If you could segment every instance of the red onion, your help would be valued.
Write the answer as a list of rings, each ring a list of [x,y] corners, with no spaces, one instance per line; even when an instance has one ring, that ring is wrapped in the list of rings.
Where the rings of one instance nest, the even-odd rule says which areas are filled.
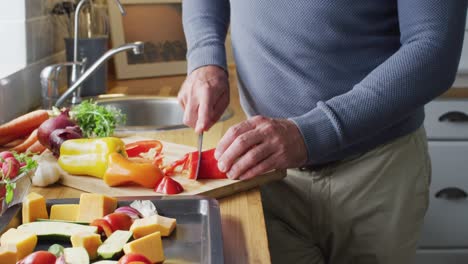
[[[68,110],[61,112],[60,115],[54,118],[49,119],[41,124],[41,125],[38,130],[38,139],[40,143],[50,149],[51,148],[50,135],[54,130],[59,129],[63,129],[70,126],[74,126],[76,125],[69,117]]]
[[[55,154],[53,155],[59,156],[60,152],[60,148],[63,142],[67,140],[72,139],[82,138],[82,136],[81,129],[77,126],[70,126],[63,128],[54,130],[49,136],[50,145],[49,149]]]
[[[137,210],[129,206],[125,206],[117,208],[114,212],[118,213],[122,213],[126,214],[132,218],[133,219],[139,219],[141,216],[140,212]]]

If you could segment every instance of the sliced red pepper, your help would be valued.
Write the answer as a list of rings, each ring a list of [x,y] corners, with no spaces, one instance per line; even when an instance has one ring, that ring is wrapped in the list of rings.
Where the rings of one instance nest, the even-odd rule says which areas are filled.
[[[90,226],[94,226],[98,227],[98,233],[100,234],[104,232],[105,236],[108,237],[113,233],[112,227],[111,226],[109,222],[104,219],[96,219],[92,222],[91,222]]]
[[[175,161],[165,168],[164,167],[163,171],[166,176],[170,176],[174,174],[176,168],[182,165],[183,165],[183,170],[187,168],[187,164],[189,157],[189,153],[185,155],[184,156],[184,157],[180,159]]]
[[[215,149],[212,149],[201,152],[201,156],[202,155],[201,159],[200,168],[199,172],[198,179],[227,179],[227,175],[219,170],[217,165],[217,161],[214,156]],[[189,153],[188,167],[189,173],[189,179],[195,179],[198,162],[198,151]]]
[[[183,192],[184,190],[181,184],[172,178],[165,175],[156,188],[155,191],[159,193],[172,195],[173,194],[177,194]]]
[[[140,154],[149,152],[152,149],[156,149],[156,154],[157,154],[161,153],[163,146],[161,142],[157,140],[142,140],[144,141],[139,141],[127,144],[126,146],[126,150],[128,157],[138,157],[141,155]]]

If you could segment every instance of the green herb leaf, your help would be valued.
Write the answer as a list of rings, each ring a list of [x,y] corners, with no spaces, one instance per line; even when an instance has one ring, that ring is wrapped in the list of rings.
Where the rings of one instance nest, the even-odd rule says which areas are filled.
[[[20,153],[20,154],[13,152],[14,157],[21,163],[25,163],[25,165],[24,166],[20,168],[19,172],[20,174],[26,172],[28,172],[36,168],[37,168],[38,165],[36,161],[32,159],[32,158],[29,153]]]
[[[78,124],[82,131],[84,137],[106,137],[111,136],[114,132],[116,126],[125,123],[126,116],[118,109],[114,107],[108,106],[99,106],[96,102],[88,101],[84,101],[78,105],[73,107],[70,112],[71,118],[75,120]]]
[[[5,202],[8,204],[12,202],[14,197],[14,191],[16,187],[16,183],[10,182],[10,181],[5,179],[6,185],[5,184],[6,189]]]

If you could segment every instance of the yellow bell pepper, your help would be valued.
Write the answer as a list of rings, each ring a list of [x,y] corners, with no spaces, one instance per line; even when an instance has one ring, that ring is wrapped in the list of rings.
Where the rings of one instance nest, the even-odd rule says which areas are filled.
[[[68,173],[76,175],[85,175],[103,178],[108,166],[109,160],[109,155],[116,152],[125,157],[127,156],[125,149],[125,144],[121,139],[113,137],[106,137],[108,138],[85,139],[73,139],[63,142],[60,149],[60,155],[58,163],[62,169]]]

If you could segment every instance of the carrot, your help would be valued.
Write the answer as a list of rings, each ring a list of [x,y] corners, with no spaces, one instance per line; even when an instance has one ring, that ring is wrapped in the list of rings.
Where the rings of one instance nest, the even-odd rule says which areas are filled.
[[[13,148],[21,144],[25,141],[25,138],[19,138],[17,139],[16,139],[3,145],[3,147],[9,148]]]
[[[49,118],[48,112],[45,110],[38,110],[31,112],[14,119],[7,123],[0,125],[0,138],[10,137],[13,138],[9,141],[31,134],[30,133],[34,130],[38,128],[41,124]]]
[[[46,147],[42,145],[39,141],[37,141],[29,147],[26,151],[27,152],[36,154],[40,154],[47,149],[46,148]]]
[[[0,136],[0,146],[6,145],[7,144],[13,141],[18,138],[16,135],[12,135],[8,136]]]
[[[38,129],[35,129],[25,141],[21,144],[11,149],[14,151],[20,153],[24,152],[32,145],[37,141],[38,141],[37,134]]]

